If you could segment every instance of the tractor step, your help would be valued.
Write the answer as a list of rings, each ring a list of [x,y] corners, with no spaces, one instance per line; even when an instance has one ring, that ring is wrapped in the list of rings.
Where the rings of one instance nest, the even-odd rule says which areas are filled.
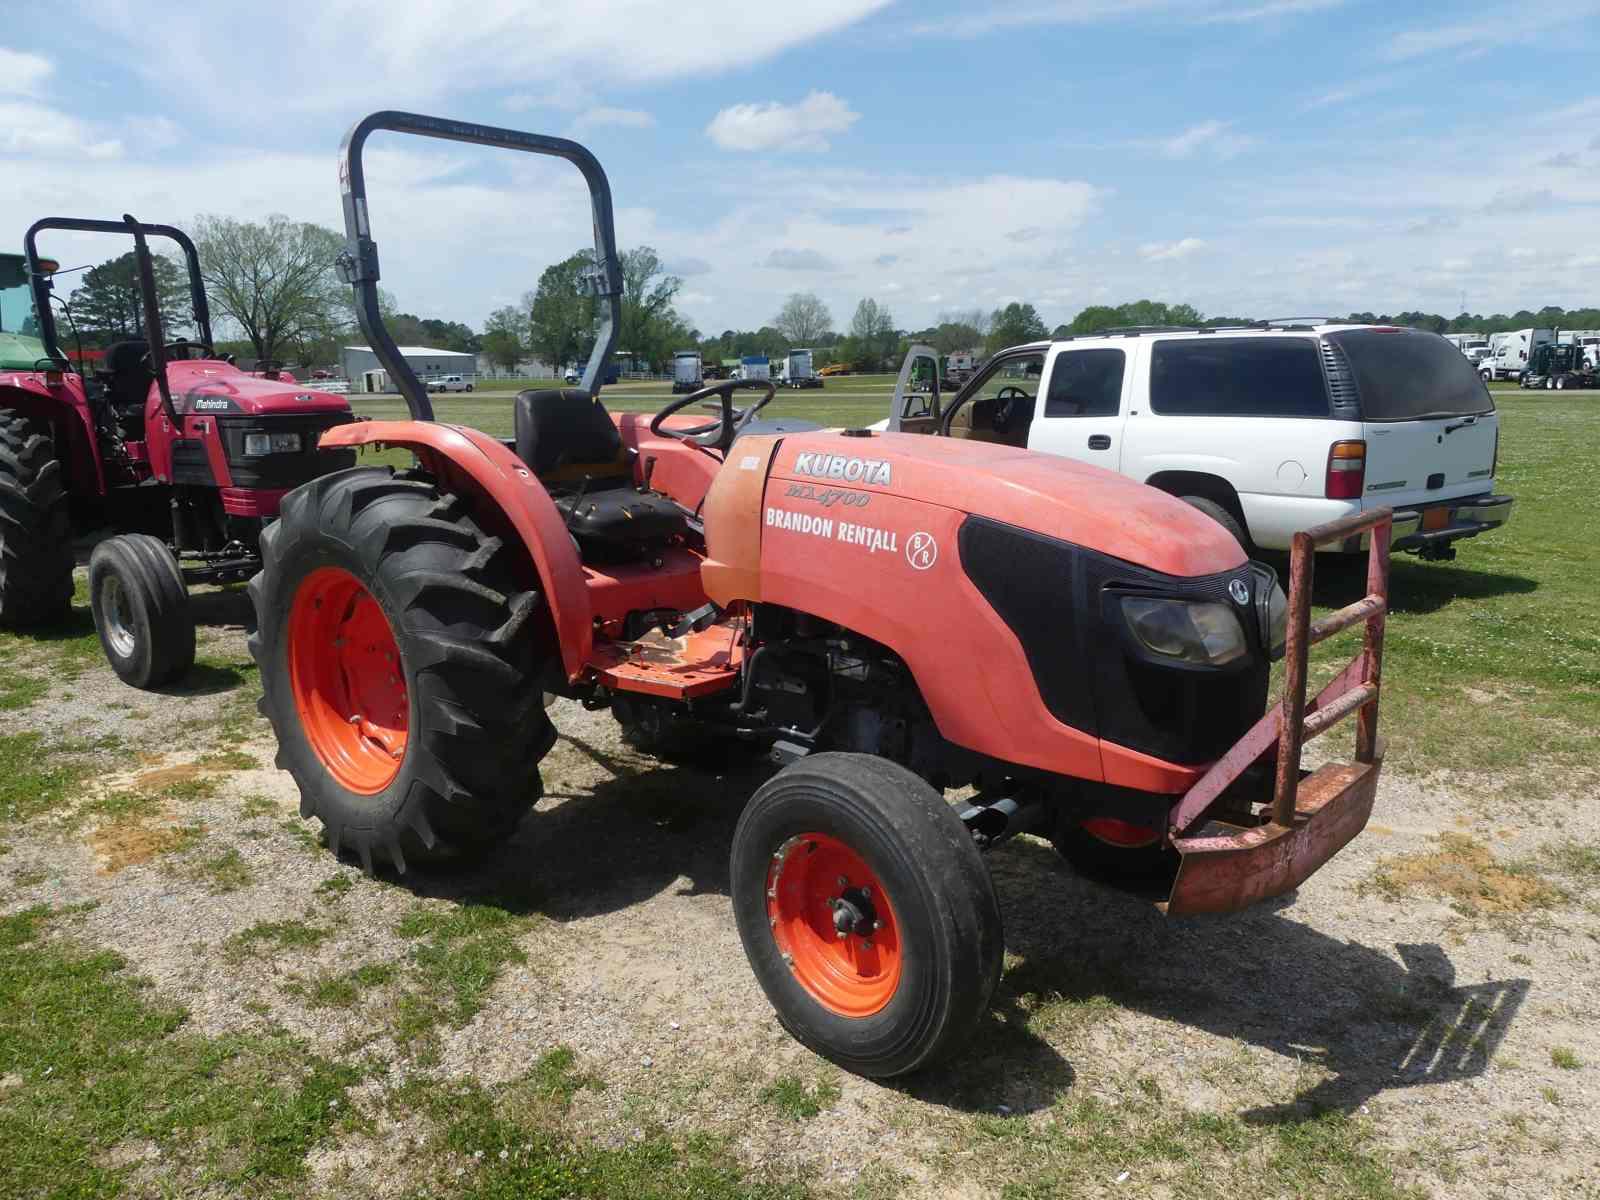
[[[618,691],[638,693],[679,701],[708,696],[737,686],[745,653],[739,641],[740,631],[729,625],[715,625],[677,638],[658,630],[634,641],[596,641],[589,664],[602,684]]]
[[[1237,911],[1294,889],[1362,831],[1371,815],[1381,764],[1381,753],[1374,763],[1329,763],[1302,779],[1296,791],[1293,823],[1287,827],[1271,821],[1251,827],[1211,819],[1191,834],[1173,840],[1182,860],[1168,900],[1161,906],[1169,916]]]

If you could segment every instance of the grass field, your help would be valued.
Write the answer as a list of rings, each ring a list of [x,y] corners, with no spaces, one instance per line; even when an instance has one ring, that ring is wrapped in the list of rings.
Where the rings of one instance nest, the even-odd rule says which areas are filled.
[[[561,702],[541,807],[489,863],[465,872],[369,878],[321,848],[254,706],[261,687],[243,640],[250,611],[241,589],[197,592],[201,653],[190,679],[158,696],[124,689],[105,667],[80,587],[69,624],[43,633],[0,635],[0,1197],[531,1197],[870,1200],[1132,1194],[1206,1200],[1594,1195],[1596,1080],[1593,974],[1600,934],[1600,588],[1600,455],[1594,434],[1600,396],[1531,394],[1503,391],[1500,488],[1519,500],[1510,526],[1465,544],[1455,564],[1395,563],[1383,723],[1392,748],[1373,826],[1296,895],[1227,920],[1169,924],[1142,902],[1077,879],[1045,844],[1021,837],[991,858],[1006,920],[1007,963],[991,1016],[950,1063],[889,1087],[845,1076],[796,1046],[774,1023],[740,953],[726,897],[727,846],[744,797],[763,776],[753,764],[668,765],[629,752],[607,714]],[[884,416],[890,380],[870,377],[778,397],[773,410],[849,426]],[[441,418],[510,434],[509,395],[435,398]],[[650,410],[668,399],[662,385],[607,390],[608,405]],[[1350,574],[1326,570],[1317,589],[1323,607],[1349,599]],[[398,399],[354,398],[368,416],[400,416]],[[1324,672],[1351,645],[1334,642],[1315,659]]]

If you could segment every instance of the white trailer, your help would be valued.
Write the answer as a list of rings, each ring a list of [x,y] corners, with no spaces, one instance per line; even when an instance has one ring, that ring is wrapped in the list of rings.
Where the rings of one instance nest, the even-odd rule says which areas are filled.
[[[813,360],[813,353],[812,349],[798,348],[789,351],[784,358],[778,378],[783,385],[792,388],[820,388],[824,386],[821,378],[814,369]]]
[[[698,391],[703,383],[703,361],[699,351],[679,351],[674,354],[672,391],[676,394]]]
[[[741,357],[739,366],[735,369],[736,377],[742,380],[769,380],[771,376],[770,359],[765,355],[746,355]]]
[[[1555,342],[1556,335],[1553,329],[1526,329],[1490,335],[1490,353],[1478,365],[1480,376],[1487,381],[1498,381],[1519,378],[1527,368],[1532,350],[1538,345]]]

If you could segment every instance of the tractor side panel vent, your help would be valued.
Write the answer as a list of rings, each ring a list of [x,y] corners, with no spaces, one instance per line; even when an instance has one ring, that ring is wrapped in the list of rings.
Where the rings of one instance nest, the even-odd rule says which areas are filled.
[[[1319,341],[1334,417],[1360,420],[1359,394],[1352,368],[1342,348],[1324,338]]]

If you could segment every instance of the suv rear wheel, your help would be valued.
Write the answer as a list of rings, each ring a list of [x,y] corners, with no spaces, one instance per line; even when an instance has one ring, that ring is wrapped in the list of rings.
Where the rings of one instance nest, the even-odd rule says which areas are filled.
[[[1179,497],[1186,503],[1209,517],[1224,528],[1240,545],[1248,555],[1254,554],[1254,549],[1241,521],[1224,505],[1208,497],[1193,495],[1186,495]]]

